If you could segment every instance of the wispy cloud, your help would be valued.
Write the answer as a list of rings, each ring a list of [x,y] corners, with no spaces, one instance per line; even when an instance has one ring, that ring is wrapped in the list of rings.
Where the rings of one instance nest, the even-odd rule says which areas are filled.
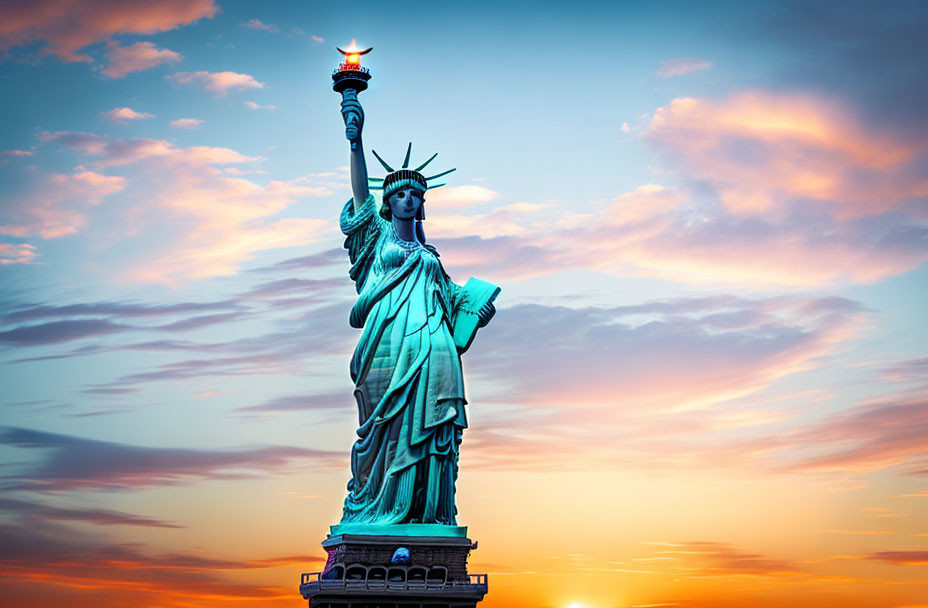
[[[104,509],[80,508],[69,508],[11,498],[0,498],[0,510],[29,519],[52,520],[90,523],[98,525],[121,525],[166,528],[181,528],[182,526],[153,518],[145,517],[123,512]]]
[[[883,551],[874,553],[867,556],[867,559],[881,561],[895,565],[928,565],[928,551],[910,550],[902,550],[898,551]]]
[[[37,3],[26,0],[16,0],[4,4],[4,18],[0,24],[0,51],[39,42],[46,43],[40,53],[55,56],[66,62],[91,61],[90,56],[80,53],[81,49],[91,44],[110,41],[116,34],[150,34],[171,30],[204,18],[212,17],[220,10],[213,0],[154,0],[150,2],[85,3],[72,0],[53,0]]]
[[[240,27],[272,33],[279,33],[280,31],[279,26],[264,23],[258,19],[254,18],[246,22],[240,24]]]
[[[253,110],[276,110],[276,105],[261,105],[255,102],[251,101],[247,101],[243,104]]]
[[[871,282],[910,270],[928,260],[928,225],[917,201],[928,192],[928,180],[920,170],[927,152],[924,145],[864,125],[839,104],[805,96],[792,96],[767,91],[740,94],[719,102],[681,98],[658,110],[644,132],[645,141],[659,152],[677,186],[646,184],[604,203],[592,204],[587,214],[570,214],[555,208],[518,204],[496,210],[455,214],[427,203],[436,238],[454,237],[452,262],[464,260],[463,269],[476,268],[500,277],[523,277],[574,268],[588,268],[622,276],[646,276],[686,282],[761,288],[772,286],[816,286]]]
[[[683,75],[711,67],[712,63],[704,59],[693,57],[679,57],[662,61],[659,69],[657,75],[664,78]]]
[[[623,464],[632,467],[728,466],[733,463],[766,466],[762,458],[772,447],[763,441],[721,439],[730,428],[754,429],[753,436],[783,418],[761,407],[737,406],[732,400],[756,393],[777,379],[808,368],[852,336],[865,313],[858,303],[844,299],[795,297],[746,300],[728,295],[709,298],[676,300],[613,308],[575,308],[529,305],[501,309],[478,345],[480,357],[469,362],[471,378],[490,379],[496,390],[482,395],[484,400],[520,405],[517,409],[477,421],[469,432],[471,466],[522,469],[536,466],[595,469]],[[557,369],[557,374],[539,374],[538,370]],[[557,450],[556,460],[543,456]]]
[[[815,446],[810,455],[783,465],[790,470],[810,472],[833,471],[870,472],[928,457],[928,444],[924,441],[928,434],[928,398],[922,390],[873,399],[844,412],[831,416],[817,424],[800,429],[783,438],[790,444]]]
[[[281,555],[249,560],[220,559],[187,551],[175,553],[160,553],[148,550],[141,544],[108,544],[102,539],[89,537],[61,527],[40,523],[27,527],[0,524],[0,563],[5,574],[16,582],[5,582],[5,591],[30,599],[22,605],[54,603],[61,597],[62,589],[67,589],[68,597],[75,598],[73,589],[79,589],[81,600],[105,608],[116,608],[130,604],[141,595],[162,606],[204,605],[228,602],[237,606],[256,607],[292,603],[292,590],[228,579],[220,574],[231,571],[250,571],[289,565],[320,563],[321,557],[308,555]]]
[[[149,119],[154,118],[153,114],[145,112],[139,112],[127,107],[118,107],[102,113],[101,115],[105,118],[113,122],[121,124],[125,124],[129,121]]]
[[[20,264],[32,262],[39,255],[34,245],[22,244],[0,243],[0,265]]]
[[[291,395],[274,398],[262,404],[238,408],[238,411],[246,413],[275,413],[314,410],[348,410],[353,409],[354,399],[344,391],[338,393],[298,395]]]
[[[135,255],[155,256],[137,267],[126,280],[170,283],[185,279],[237,273],[237,265],[259,251],[308,243],[324,230],[332,228],[327,221],[306,219],[271,219],[299,198],[327,194],[328,190],[305,177],[286,182],[273,180],[263,186],[244,178],[225,175],[217,166],[259,162],[260,158],[247,156],[228,148],[201,146],[179,147],[165,140],[141,139],[108,139],[94,134],[58,132],[42,134],[43,141],[55,141],[88,155],[91,166],[100,170],[125,166],[134,173],[130,179],[87,172],[72,179],[93,183],[99,188],[129,187],[130,194],[137,187],[145,190],[145,204],[130,209],[135,234],[147,226],[176,221],[173,239],[162,240],[163,247],[155,251],[136,251]],[[30,232],[21,227],[15,228],[21,233]],[[38,207],[30,202],[29,210]],[[75,224],[68,222],[71,232]]]
[[[106,54],[109,65],[102,72],[103,74],[112,78],[122,78],[132,72],[146,70],[165,63],[176,63],[182,60],[184,56],[168,49],[160,49],[150,42],[138,42],[128,46],[121,46],[114,44],[109,47]]]
[[[29,195],[6,204],[0,211],[0,234],[25,238],[36,234],[44,239],[52,239],[76,233],[87,226],[89,209],[98,205],[106,197],[122,191],[126,186],[127,180],[120,176],[108,176],[87,169],[71,174],[52,174],[39,177],[35,182]],[[29,255],[20,244],[19,256]],[[95,148],[95,143],[87,143]]]
[[[3,479],[8,487],[36,491],[52,491],[82,489],[117,489],[186,484],[205,479],[236,479],[252,477],[258,472],[265,473],[282,470],[300,463],[327,466],[344,461],[344,453],[293,447],[274,447],[220,450],[204,450],[148,447],[100,441],[27,429],[7,427],[0,431],[0,444],[27,450],[41,450],[38,462],[21,468],[18,473],[8,468]]]
[[[33,156],[34,152],[26,150],[15,150],[0,150],[0,162],[6,162],[12,159],[21,158],[27,158]]]
[[[196,72],[181,72],[165,77],[178,84],[184,85],[189,84],[196,84],[219,96],[223,96],[232,91],[241,91],[251,89],[260,89],[265,87],[265,83],[258,81],[250,75],[228,71],[222,72],[215,72],[200,71]]]
[[[695,568],[686,572],[678,572],[678,576],[719,576],[746,575],[768,577],[793,576],[805,574],[797,563],[768,556],[762,554],[745,552],[727,543],[704,541],[689,541],[678,543],[666,543],[667,548],[655,551],[654,555],[677,558],[686,565],[694,565]]]

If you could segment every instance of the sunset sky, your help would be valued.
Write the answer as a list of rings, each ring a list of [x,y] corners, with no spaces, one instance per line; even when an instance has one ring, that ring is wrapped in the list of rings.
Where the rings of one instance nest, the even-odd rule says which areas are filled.
[[[374,78],[360,98],[366,112],[365,143],[392,163],[412,140],[413,163],[438,152],[437,169],[457,167],[445,187],[426,195],[426,232],[456,283],[474,276],[502,285],[497,315],[464,358],[469,407],[458,488],[459,521],[479,543],[469,570],[490,575],[485,608],[928,607],[928,71],[928,4],[921,2],[467,2],[228,2],[224,0],[12,0],[0,5],[0,604],[13,607],[300,607],[299,574],[322,569],[321,541],[340,516],[357,417],[347,365],[359,333],[347,325],[355,295],[336,218],[350,194],[347,142],[330,76],[341,57],[335,48],[356,39]]]

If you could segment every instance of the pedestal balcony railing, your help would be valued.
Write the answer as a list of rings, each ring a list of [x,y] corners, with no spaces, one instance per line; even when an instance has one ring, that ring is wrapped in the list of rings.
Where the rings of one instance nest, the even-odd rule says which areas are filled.
[[[488,583],[488,574],[470,574],[468,581],[447,581],[447,569],[441,567],[427,568],[418,566],[385,568],[380,566],[369,567],[356,563],[344,569],[339,566],[327,572],[303,573],[301,577],[301,593],[305,596],[311,592],[344,590],[395,591],[481,591],[486,594]]]

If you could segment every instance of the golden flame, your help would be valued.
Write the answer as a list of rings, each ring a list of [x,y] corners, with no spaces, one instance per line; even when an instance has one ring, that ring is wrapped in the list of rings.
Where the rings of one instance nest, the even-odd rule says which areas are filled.
[[[360,63],[360,55],[358,54],[349,54],[351,55],[347,55],[346,60],[347,63],[355,65],[359,65]]]

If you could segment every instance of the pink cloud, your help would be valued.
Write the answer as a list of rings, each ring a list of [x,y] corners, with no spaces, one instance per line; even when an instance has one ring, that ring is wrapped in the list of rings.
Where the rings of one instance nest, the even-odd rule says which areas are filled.
[[[22,244],[0,243],[0,265],[5,265],[27,263],[31,262],[39,255],[34,246],[27,244]]]
[[[128,194],[143,193],[143,203],[131,205],[125,210],[127,238],[141,237],[156,228],[168,231],[172,238],[158,237],[150,248],[134,248],[132,254],[141,257],[125,274],[126,280],[172,284],[184,280],[234,274],[240,264],[260,251],[307,244],[331,227],[328,221],[308,219],[273,219],[276,215],[301,198],[329,194],[327,189],[306,178],[287,181],[274,180],[262,185],[241,177],[230,176],[217,166],[249,164],[260,161],[260,157],[249,157],[228,148],[202,146],[178,147],[164,140],[140,139],[106,139],[83,134],[55,133],[44,135],[45,141],[59,141],[94,158],[88,165],[99,171],[118,167],[130,173]]]
[[[853,338],[867,315],[856,302],[834,298],[780,297],[753,300],[723,296],[662,301],[612,308],[576,308],[530,305],[499,309],[497,318],[478,344],[479,359],[471,359],[468,370],[484,401],[513,405],[486,409],[469,431],[469,466],[509,470],[558,467],[594,470],[621,466],[638,470],[697,467],[713,468],[734,466],[780,468],[765,461],[772,450],[784,449],[794,456],[815,442],[779,440],[783,421],[792,417],[791,403],[809,403],[818,395],[799,395],[770,406],[756,396],[779,379],[821,365],[820,360]],[[538,373],[556,368],[557,373]]]
[[[879,470],[909,462],[913,463],[928,456],[928,443],[924,442],[928,434],[928,395],[923,391],[915,391],[871,400],[845,412],[839,413],[786,437],[789,445],[800,444],[810,446],[812,453],[785,466],[792,470],[807,472],[851,472],[862,473]]]
[[[325,42],[325,38],[316,35],[312,35],[311,38],[314,44],[321,44]]]
[[[76,0],[48,0],[41,2],[26,0],[15,0],[4,3],[4,16],[0,23],[0,51],[40,41],[46,42],[41,54],[53,55],[66,62],[91,61],[90,56],[80,53],[81,49],[91,44],[109,41],[115,34],[151,34],[170,30],[216,14],[220,8],[211,0],[137,0],[114,2],[99,0],[88,2]]]
[[[200,119],[188,118],[182,118],[169,122],[170,126],[174,128],[189,129],[195,129],[199,127],[204,121]]]
[[[152,42],[138,42],[129,46],[111,45],[107,51],[108,67],[103,70],[103,74],[112,78],[121,78],[132,72],[146,70],[164,63],[176,63],[183,59],[182,55],[167,49],[158,49]]]
[[[204,71],[194,72],[195,73],[182,72],[165,77],[179,84],[199,84],[209,91],[214,93],[218,96],[223,96],[232,91],[240,91],[254,88],[261,89],[266,85],[249,75],[229,71],[212,73]]]
[[[126,124],[127,121],[149,119],[154,117],[154,115],[146,112],[138,112],[127,107],[119,107],[100,114],[110,121],[122,124]]]
[[[688,98],[679,98],[657,110],[647,130],[646,140],[674,161],[676,171],[691,177],[710,181],[729,210],[740,215],[775,211],[784,212],[795,200],[822,210],[840,219],[877,215],[901,206],[906,199],[928,195],[928,177],[910,170],[909,162],[915,158],[916,147],[911,143],[877,132],[856,120],[839,104],[814,97],[757,91],[738,94],[719,102]]]
[[[667,168],[664,179],[678,179],[681,186],[644,185],[604,203],[594,203],[585,214],[570,214],[556,207],[537,214],[510,214],[511,226],[492,216],[495,211],[444,217],[441,205],[432,206],[437,238],[470,236],[453,244],[465,259],[496,276],[521,277],[580,267],[622,276],[646,276],[686,282],[759,287],[778,285],[798,287],[871,282],[911,270],[928,260],[928,226],[923,203],[928,194],[928,180],[922,170],[928,150],[924,144],[881,132],[864,124],[834,102],[767,92],[753,92],[717,102],[681,98],[658,110],[644,133],[645,142],[659,151]],[[541,251],[548,263],[537,262]]]
[[[52,174],[44,177],[35,185],[31,194],[9,205],[4,205],[4,210],[0,214],[0,234],[20,237],[39,236],[44,239],[51,239],[77,233],[87,225],[89,208],[100,204],[103,198],[125,189],[126,181],[123,177],[103,175],[85,170],[69,174]]]
[[[704,59],[693,57],[680,57],[662,61],[661,66],[656,75],[664,78],[669,77],[683,75],[711,67],[712,63]]]

